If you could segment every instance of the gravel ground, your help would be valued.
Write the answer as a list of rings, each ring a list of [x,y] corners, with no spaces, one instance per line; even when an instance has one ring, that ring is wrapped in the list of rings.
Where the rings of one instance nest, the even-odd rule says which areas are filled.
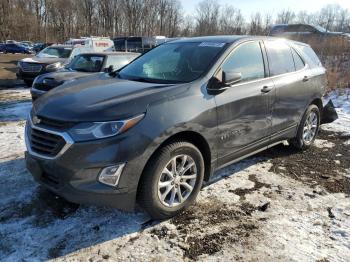
[[[152,221],[141,209],[134,213],[126,213],[113,209],[72,204],[52,194],[36,184],[24,167],[23,153],[25,149],[23,136],[24,122],[30,108],[29,89],[19,88],[0,90],[0,97],[11,97],[10,101],[1,101],[0,108],[0,189],[0,261],[39,261],[51,259],[59,261],[224,261],[232,260],[249,261],[350,261],[350,136],[350,101],[343,95],[332,94],[331,97],[336,104],[340,119],[323,127],[314,146],[305,152],[299,152],[285,146],[277,146],[256,156],[239,162],[216,173],[212,183],[203,188],[196,204],[178,216],[166,221]]]

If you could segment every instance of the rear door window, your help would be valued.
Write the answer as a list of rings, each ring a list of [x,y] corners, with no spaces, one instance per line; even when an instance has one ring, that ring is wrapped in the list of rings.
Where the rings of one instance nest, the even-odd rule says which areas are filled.
[[[248,42],[237,47],[229,57],[224,63],[222,67],[222,71],[232,71],[237,73],[241,73],[243,79],[239,82],[245,82],[262,78],[265,76],[264,63],[260,45],[259,42]]]
[[[295,65],[296,72],[297,71],[303,69],[305,67],[305,63],[304,62],[298,53],[292,48],[291,50],[292,50],[293,57]]]
[[[288,45],[281,41],[265,41],[266,51],[267,49],[268,58],[270,69],[270,76],[274,76],[289,73],[295,71],[294,61],[293,58],[292,54],[291,49]]]
[[[296,44],[295,47],[299,50],[307,57],[304,58],[308,58],[307,61],[309,61],[313,64],[317,66],[321,66],[322,65],[318,57],[311,47],[306,45]]]

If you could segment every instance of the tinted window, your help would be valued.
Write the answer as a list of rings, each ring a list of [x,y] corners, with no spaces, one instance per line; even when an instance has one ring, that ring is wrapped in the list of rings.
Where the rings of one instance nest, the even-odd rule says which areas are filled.
[[[300,69],[304,68],[305,65],[303,61],[297,52],[293,49],[292,48],[292,52],[295,65],[295,69],[298,70],[302,70]]]
[[[84,72],[97,72],[101,71],[101,68],[103,64],[104,56],[88,55],[79,55],[75,57],[74,58],[68,67],[72,69],[73,70]]]
[[[110,55],[112,56],[108,56],[106,66],[107,68],[112,65],[114,70],[117,70],[129,63],[132,59],[129,58],[129,56],[123,55]]]
[[[304,58],[308,58],[314,65],[320,66],[321,64],[320,60],[319,59],[316,54],[310,46],[297,44],[298,45],[295,45],[302,53],[306,55],[307,56]]]
[[[286,28],[288,27],[284,25],[278,25],[280,26],[275,26],[271,29],[270,33],[272,34],[276,34],[285,32]]]
[[[274,76],[291,72],[295,71],[294,62],[291,51],[290,47],[288,45],[281,41],[266,41],[265,44],[267,50],[270,69],[270,76]]]
[[[152,81],[164,83],[183,82],[190,82],[200,77],[203,73],[207,71],[209,67],[223,49],[225,47],[225,43],[204,42],[199,43],[197,42],[180,42],[178,43],[174,43],[164,44],[157,47],[148,52],[144,55],[128,65],[119,72],[119,77],[126,79],[145,81]]]
[[[222,67],[222,71],[231,71],[243,74],[241,82],[243,82],[261,78],[264,78],[265,73],[264,70],[264,64],[261,50],[259,42],[248,42],[250,43],[243,44],[236,48],[230,56],[224,63]]]

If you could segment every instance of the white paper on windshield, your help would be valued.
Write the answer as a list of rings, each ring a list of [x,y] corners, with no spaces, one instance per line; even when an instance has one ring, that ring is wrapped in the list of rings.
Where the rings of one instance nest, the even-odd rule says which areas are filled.
[[[220,48],[224,46],[225,44],[226,43],[211,42],[202,42],[202,43],[198,45],[201,47],[215,47]]]

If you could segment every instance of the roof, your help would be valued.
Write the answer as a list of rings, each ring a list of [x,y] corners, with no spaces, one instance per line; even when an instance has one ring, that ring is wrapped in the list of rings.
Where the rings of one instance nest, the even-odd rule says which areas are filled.
[[[207,36],[197,37],[187,38],[171,41],[171,43],[177,43],[184,42],[182,43],[191,42],[213,42],[228,43],[232,43],[241,40],[245,39],[248,40],[253,39],[251,40],[262,39],[276,39],[274,38],[264,36],[260,36],[240,35],[219,35],[217,36]]]
[[[58,44],[54,44],[47,47],[51,47],[60,48],[58,47],[63,48],[74,48],[74,46],[72,45],[66,45]]]
[[[78,55],[82,55],[86,54],[93,55],[122,55],[120,56],[125,55],[133,55],[137,56],[141,54],[140,53],[132,52],[90,52],[86,53],[82,53]]]

